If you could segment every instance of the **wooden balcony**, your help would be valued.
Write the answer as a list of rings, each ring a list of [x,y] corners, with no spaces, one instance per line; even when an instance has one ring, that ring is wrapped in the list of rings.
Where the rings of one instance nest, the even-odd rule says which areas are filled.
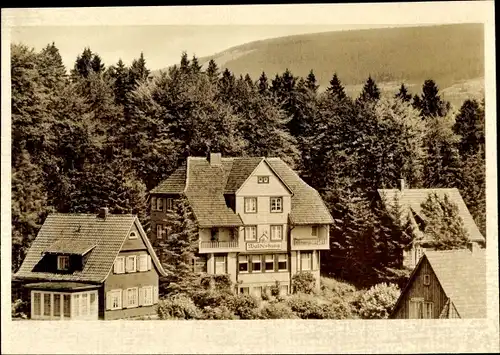
[[[327,250],[330,248],[329,243],[329,238],[325,237],[320,238],[292,238],[292,242],[291,249],[294,250]]]
[[[199,241],[199,252],[202,253],[225,252],[234,252],[239,251],[239,244],[237,240],[232,241]]]

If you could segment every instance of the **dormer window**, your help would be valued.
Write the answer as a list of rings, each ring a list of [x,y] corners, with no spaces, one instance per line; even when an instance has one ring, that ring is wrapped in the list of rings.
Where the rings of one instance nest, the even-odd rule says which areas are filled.
[[[257,177],[258,183],[259,184],[268,184],[269,182],[269,176],[259,176]]]
[[[66,256],[58,256],[57,259],[57,266],[58,270],[64,271],[69,269],[69,256],[65,255]]]

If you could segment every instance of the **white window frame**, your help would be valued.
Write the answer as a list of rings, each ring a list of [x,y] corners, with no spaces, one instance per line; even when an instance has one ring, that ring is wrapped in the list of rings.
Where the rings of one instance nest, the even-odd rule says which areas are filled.
[[[277,269],[279,271],[288,271],[288,255],[286,254],[278,254],[278,258]],[[286,267],[283,269],[284,268],[280,268],[280,262],[282,262],[284,261],[285,263]],[[285,259],[283,260],[283,257]]]
[[[33,290],[31,293],[31,308],[32,312],[31,317],[33,319],[48,319],[52,320],[73,319],[97,319],[98,315],[98,295],[96,290],[72,293],[62,292],[54,292]],[[45,314],[45,308],[47,300],[49,302],[50,314]],[[69,301],[69,311],[67,314],[65,307],[68,299]],[[40,313],[36,315],[35,308],[40,307]],[[94,304],[89,303],[93,295],[94,297]],[[38,302],[35,301],[36,295],[39,296]],[[58,304],[56,304],[56,298],[60,298]]]
[[[283,240],[283,225],[271,225],[270,228],[271,240],[279,241]],[[276,237],[276,231],[279,231],[279,237]]]
[[[270,212],[273,213],[282,213],[283,211],[283,197],[271,197],[270,200]]]
[[[279,287],[279,291],[280,295],[286,295],[288,294],[289,289],[288,285],[280,285]],[[285,293],[283,294],[283,290],[285,290]]]
[[[126,262],[125,269],[126,273],[132,273],[137,272],[137,259],[136,255],[128,255],[130,256],[126,256]],[[133,269],[129,268],[129,260],[132,260],[133,258]]]
[[[125,273],[125,257],[121,256],[117,256],[114,263],[114,273],[117,274],[121,274]]]
[[[156,197],[152,197],[151,200],[151,207],[153,211],[156,211],[156,206],[157,208],[156,203],[157,203],[156,200],[157,198]]]
[[[313,225],[311,228],[311,236],[318,236],[319,227],[317,225]]]
[[[250,288],[247,286],[243,286],[245,287],[240,287],[240,294],[250,294]]]
[[[145,306],[149,306],[154,304],[153,301],[153,294],[154,290],[153,286],[144,286],[143,288],[142,286],[143,292],[143,296],[142,305]]]
[[[435,318],[433,316],[434,309],[433,308],[434,303],[429,301],[427,301],[423,303],[423,315],[424,319],[431,319]]]
[[[163,237],[163,225],[161,224],[157,224],[156,227],[156,235],[157,239],[162,239]]]
[[[214,274],[220,275],[221,274],[226,274],[227,272],[227,255],[215,255],[214,258],[215,267],[214,268]],[[220,265],[223,264],[223,272],[218,272],[218,268],[217,265]],[[223,261],[221,263],[220,259],[221,257]],[[219,262],[218,260],[219,258]]]
[[[173,198],[166,198],[166,211],[173,211],[174,207]]]
[[[256,255],[251,255],[251,272],[254,273],[261,273],[263,272],[262,263],[262,255],[258,254]],[[254,265],[255,264],[261,265],[260,266],[260,270],[256,270],[255,272]],[[256,259],[258,259],[258,262],[253,261]]]
[[[257,197],[244,197],[244,213],[253,214],[257,213],[258,210],[257,205],[258,200]],[[250,202],[253,201],[253,204]],[[249,208],[252,207],[254,208]]]
[[[127,295],[126,297],[127,301],[126,308],[137,308],[139,305],[139,296],[138,287],[133,287],[131,288],[127,288],[126,291]],[[136,302],[131,302],[132,300]]]
[[[159,197],[157,197],[156,202],[156,210],[159,211],[163,211],[163,198]]]
[[[257,178],[258,184],[269,184],[269,176],[258,176]]]
[[[117,310],[122,309],[122,290],[120,289],[114,289],[116,290],[111,290],[107,292],[107,297],[111,298],[110,299],[110,307],[105,307],[109,310]],[[115,298],[116,300],[116,306],[114,305],[115,303]]]
[[[312,257],[312,252],[301,252],[300,257],[301,271],[312,271],[312,261],[313,255]],[[304,261],[307,261],[308,268],[305,268]],[[305,258],[303,257],[307,255],[310,257],[306,258]]]
[[[57,257],[57,269],[62,271],[66,271],[69,270],[70,263],[70,259],[68,255],[60,255],[58,256]]]
[[[129,239],[136,239],[138,238],[136,233],[134,231],[129,234]]]
[[[238,273],[249,273],[250,269],[249,255],[239,255],[238,258]],[[241,271],[240,268],[240,264],[246,264],[247,266],[247,270],[245,271]]]
[[[139,272],[143,272],[148,271],[148,254],[142,254],[138,256],[139,261],[138,264],[138,270]]]
[[[274,254],[264,254],[264,272],[274,272],[276,268],[275,262],[275,258]],[[269,270],[267,269],[268,263],[272,263],[272,268]]]
[[[245,241],[257,241],[257,226],[255,225],[251,225],[249,226],[245,226],[244,231],[244,235]]]
[[[424,286],[429,286],[430,284],[430,275],[428,274],[424,274],[423,277],[423,282]]]

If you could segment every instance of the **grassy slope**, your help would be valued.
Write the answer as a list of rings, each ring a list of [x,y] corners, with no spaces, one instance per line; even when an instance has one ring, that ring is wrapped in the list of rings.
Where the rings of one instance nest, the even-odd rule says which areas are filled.
[[[223,68],[227,68],[237,75],[249,73],[255,81],[263,70],[270,78],[288,68],[296,75],[305,76],[313,68],[322,89],[326,88],[333,73],[337,73],[351,95],[357,95],[368,76],[372,76],[380,86],[383,92],[395,93],[401,82],[407,83],[412,93],[418,93],[425,79],[434,79],[447,99],[458,105],[467,97],[480,97],[484,91],[484,39],[483,26],[479,24],[461,24],[432,26],[343,31],[291,36],[248,43],[202,59],[205,63],[212,57]]]

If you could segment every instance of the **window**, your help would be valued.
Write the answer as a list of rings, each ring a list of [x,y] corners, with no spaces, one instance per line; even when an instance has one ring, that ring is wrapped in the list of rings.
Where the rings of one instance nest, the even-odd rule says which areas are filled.
[[[41,294],[42,293],[36,292],[34,293],[33,294],[33,302],[32,300],[34,307],[34,313],[36,316],[40,316],[41,314]]]
[[[44,294],[43,295],[43,315],[46,316],[50,316],[51,314],[51,294],[46,293]]]
[[[433,308],[433,302],[424,302],[423,298],[411,298],[410,301],[409,319],[434,319]]]
[[[226,256],[224,255],[220,256],[215,256],[215,274],[225,274],[226,272]]]
[[[256,287],[253,287],[252,290],[252,294],[256,297],[262,297],[262,287],[260,286]]]
[[[95,292],[91,292],[93,293],[90,293],[90,314],[94,315],[98,313],[97,304],[97,295]]]
[[[156,210],[156,197],[152,197],[151,200],[151,206],[152,210]]]
[[[211,241],[218,241],[218,235],[219,229],[217,228],[212,228],[211,231]]]
[[[138,306],[138,288],[136,287],[132,288],[127,289],[127,308],[139,307]]]
[[[284,211],[282,209],[282,197],[271,197],[270,202],[270,211],[274,213],[280,212]]]
[[[268,184],[269,182],[269,176],[259,176],[257,177],[258,183],[259,184]]]
[[[136,272],[136,257],[135,255],[133,256],[127,256],[126,261],[126,272]]]
[[[423,254],[424,249],[419,245],[416,245],[415,248],[415,263],[416,265],[419,261]]]
[[[139,268],[138,266],[139,271],[147,271],[148,269],[148,255],[146,254],[141,254],[143,255],[139,255]]]
[[[245,236],[245,241],[256,241],[257,239],[257,227],[255,226],[245,226],[244,232]]]
[[[58,270],[68,270],[69,268],[69,256],[58,256],[57,260],[58,266]]]
[[[71,316],[71,295],[67,294],[63,295],[63,316],[66,318],[70,318]]]
[[[249,271],[248,264],[248,256],[246,255],[240,255],[238,261],[239,259],[239,265],[238,269],[240,273],[246,273]]]
[[[274,255],[270,254],[272,255],[265,255],[265,270],[266,272],[271,271],[271,272],[274,271]]]
[[[278,270],[281,271],[287,271],[287,263],[288,255],[286,254],[278,254]]]
[[[249,287],[241,287],[240,290],[240,294],[249,294]]]
[[[281,285],[279,289],[280,290],[280,294],[283,295],[287,295],[288,293],[288,285]]]
[[[53,298],[54,306],[54,310],[53,315],[56,317],[60,317],[61,311],[61,295],[59,294],[54,294]]]
[[[87,315],[89,314],[88,301],[88,295],[87,293],[83,293],[82,295],[81,293],[81,315]]]
[[[166,210],[168,211],[172,211],[173,209],[173,199],[171,198],[167,198],[166,201]]]
[[[163,235],[163,226],[162,224],[158,224],[157,223],[156,228],[157,239],[162,239]]]
[[[312,226],[312,231],[311,235],[313,236],[317,236],[318,234],[318,226],[314,225],[316,226]]]
[[[261,270],[261,255],[253,255],[252,258],[252,272],[260,272]]]
[[[424,318],[427,319],[433,319],[433,302],[425,302],[424,305]]]
[[[425,286],[429,286],[430,284],[430,275],[426,274],[425,276],[424,274],[423,283]]]
[[[257,198],[255,197],[245,197],[244,200],[244,209],[245,213],[256,213],[257,211]]]
[[[163,209],[163,199],[161,198],[157,198],[156,209],[158,211],[162,211]]]
[[[147,287],[143,287],[143,296],[144,298],[142,304],[146,306],[151,305],[153,305],[153,286],[145,286]]]
[[[120,290],[112,290],[107,293],[107,298],[106,302],[107,306],[107,309],[114,310],[123,308],[122,307],[122,291]]]
[[[78,294],[73,294],[72,297],[73,297],[72,302],[72,309],[73,307],[72,317],[78,317],[80,314],[80,295]]]
[[[129,236],[129,239],[137,239],[137,236],[135,232],[131,232]]]
[[[312,269],[312,252],[302,252],[301,255],[301,270],[303,271],[307,271]]]
[[[282,240],[283,236],[283,226],[281,225],[271,225],[270,230],[271,228],[271,240]]]
[[[125,271],[125,258],[123,257],[117,257],[114,264],[114,273],[117,274],[124,273]]]

